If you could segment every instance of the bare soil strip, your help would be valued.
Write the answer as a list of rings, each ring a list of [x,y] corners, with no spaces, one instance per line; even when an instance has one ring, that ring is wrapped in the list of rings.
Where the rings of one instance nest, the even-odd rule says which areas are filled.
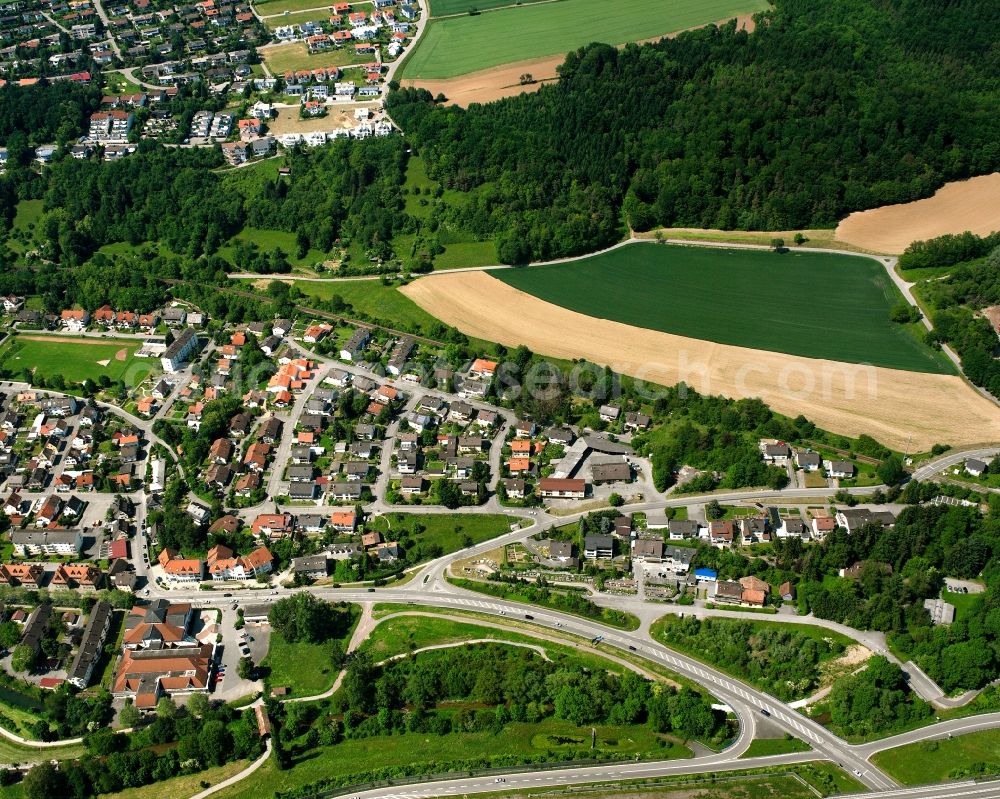
[[[725,395],[732,398],[759,397],[776,411],[793,417],[801,413],[821,427],[847,435],[870,434],[891,447],[910,452],[926,451],[935,443],[961,445],[1000,439],[1000,409],[977,393],[958,376],[926,374],[815,359],[725,345],[658,332],[591,317],[539,300],[482,272],[438,273],[417,280],[400,290],[430,314],[470,335],[509,346],[523,344],[538,353],[566,359],[581,358],[668,387],[684,381],[699,392]]]
[[[436,80],[432,79],[402,80],[401,85],[405,87],[419,87],[427,89],[435,96],[442,93],[450,103],[466,108],[473,103],[486,103],[527,92],[535,92],[544,84],[558,79],[556,69],[565,59],[565,55],[557,55],[519,61],[471,73],[454,78]],[[751,14],[736,16],[738,26],[750,32],[754,30],[755,24]],[[636,42],[642,44],[675,37],[679,31]],[[522,85],[519,80],[523,74],[530,74],[535,83]],[[723,24],[729,20],[718,20],[715,24]]]
[[[853,213],[840,223],[835,234],[838,240],[873,251],[894,254],[902,253],[911,242],[929,239],[946,234],[957,234],[968,230],[979,235],[984,235],[1000,230],[1000,172],[947,184],[931,197],[909,203],[886,206],[866,211]]]

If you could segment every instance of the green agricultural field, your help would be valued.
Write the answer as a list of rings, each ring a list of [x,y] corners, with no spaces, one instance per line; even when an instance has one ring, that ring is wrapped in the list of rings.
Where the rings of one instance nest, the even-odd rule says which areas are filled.
[[[472,16],[466,15],[431,21],[423,36],[403,67],[403,77],[410,79],[443,79],[521,60],[564,54],[594,41],[617,45],[645,39],[734,17],[741,14],[765,10],[769,6],[765,0],[618,0],[611,5],[604,0],[564,0],[559,2],[522,5]],[[460,7],[470,5],[454,0],[446,5]],[[441,13],[439,1],[436,13]]]
[[[522,5],[534,2],[542,2],[547,0],[430,0],[430,17],[437,17],[467,13],[473,9],[482,11],[516,5]]]
[[[643,243],[558,265],[498,271],[491,274],[512,286],[547,301],[587,315],[697,339],[788,354],[922,372],[954,373],[946,357],[923,344],[910,328],[889,322],[889,309],[903,298],[881,265],[871,258],[828,253],[731,249]]]
[[[960,779],[1000,774],[1000,730],[992,729],[958,736],[951,739],[920,742],[891,749],[874,756],[873,763],[904,785],[918,785],[939,782],[949,779]]]
[[[117,339],[79,338],[22,334],[8,341],[0,350],[0,367],[19,377],[25,369],[31,369],[48,380],[56,375],[62,375],[67,385],[82,382],[88,378],[95,381],[106,375],[113,380],[123,380],[127,386],[136,386],[152,373],[160,371],[159,359],[136,358],[135,353],[141,345],[141,340]]]

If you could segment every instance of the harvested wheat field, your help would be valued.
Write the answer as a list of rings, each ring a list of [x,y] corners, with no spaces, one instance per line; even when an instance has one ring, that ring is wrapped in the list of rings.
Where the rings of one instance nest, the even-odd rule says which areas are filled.
[[[437,273],[417,280],[400,290],[430,314],[472,336],[512,346],[523,344],[535,352],[565,359],[582,358],[663,386],[686,382],[696,390],[735,398],[759,397],[776,411],[792,416],[803,414],[823,428],[849,435],[870,434],[894,448],[921,452],[940,442],[958,445],[1000,440],[1000,409],[956,376],[912,372],[781,354],[693,339],[586,316],[543,301],[510,286],[484,272]]]
[[[929,239],[946,234],[956,234],[968,231],[981,235],[1000,230],[1000,172],[963,181],[946,184],[931,197],[909,203],[893,205],[851,214],[838,225],[835,234],[836,239],[871,251],[894,254],[902,253],[911,242]]]

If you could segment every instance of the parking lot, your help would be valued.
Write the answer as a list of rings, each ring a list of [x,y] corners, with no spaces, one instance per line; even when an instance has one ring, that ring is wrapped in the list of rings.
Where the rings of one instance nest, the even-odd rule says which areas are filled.
[[[217,643],[216,658],[218,669],[223,676],[215,681],[211,694],[213,700],[231,701],[260,690],[263,682],[240,679],[238,671],[238,663],[246,651],[257,665],[266,656],[270,630],[268,625],[247,625],[241,630],[234,629],[238,616],[231,602],[222,606],[222,621],[218,631],[222,638],[221,642]]]

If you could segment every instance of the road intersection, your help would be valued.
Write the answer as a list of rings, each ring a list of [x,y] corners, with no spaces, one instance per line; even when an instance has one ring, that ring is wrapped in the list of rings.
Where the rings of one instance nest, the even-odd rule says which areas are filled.
[[[892,746],[1000,726],[1000,713],[942,722],[891,739],[860,745],[848,744],[829,730],[770,695],[701,662],[667,648],[650,637],[650,622],[665,611],[662,607],[646,602],[639,615],[642,622],[637,631],[622,631],[585,618],[525,604],[487,597],[455,586],[446,580],[445,571],[458,560],[470,558],[583,517],[587,511],[558,516],[541,509],[503,508],[494,494],[484,506],[462,510],[477,513],[505,513],[519,520],[519,529],[420,566],[405,586],[378,588],[359,587],[309,589],[324,599],[360,603],[382,602],[486,614],[503,623],[505,618],[589,640],[602,637],[601,645],[655,663],[698,684],[731,708],[740,720],[741,731],[736,741],[721,753],[685,760],[594,768],[543,769],[512,775],[503,783],[505,788],[584,783],[599,780],[688,774],[782,765],[825,758],[851,773],[875,795],[954,796],[988,796],[967,784],[948,786],[937,793],[894,794],[897,784],[868,760],[874,754]],[[667,495],[622,507],[623,513],[684,506],[711,498],[723,503],[827,498],[830,489],[787,488],[778,492],[770,489],[718,493],[704,497]],[[814,751],[774,757],[739,759],[754,737],[757,721],[765,722],[808,743]],[[398,786],[362,793],[364,799],[474,793],[497,790],[497,783],[477,778],[438,781],[401,793]],[[997,449],[982,448],[947,454],[918,468],[913,477],[924,480],[968,457],[987,457]],[[163,587],[153,581],[143,598],[164,597],[201,606],[219,602],[198,590]],[[242,606],[272,601],[300,589],[244,589],[235,592],[234,602]],[[164,443],[152,433],[153,420],[142,420],[114,406],[101,404],[107,411],[117,414],[142,430],[149,442]],[[367,510],[376,513],[410,509],[385,503],[384,484]],[[603,594],[596,598],[600,605],[636,612],[622,598]],[[408,408],[424,395],[442,393],[408,385]],[[327,360],[316,373],[313,388],[319,385],[333,365]],[[341,364],[337,367],[356,374],[369,374],[363,367]],[[864,642],[875,651],[886,654],[878,639]],[[505,429],[514,417],[498,408]],[[874,488],[849,489],[850,493],[863,496]],[[422,512],[451,512],[445,508],[423,507]],[[240,511],[245,517],[257,513],[261,506]],[[276,464],[271,481],[280,480],[280,467]],[[301,402],[285,417],[293,420]],[[390,470],[382,468],[384,482]],[[1000,784],[993,795],[1000,797]]]

